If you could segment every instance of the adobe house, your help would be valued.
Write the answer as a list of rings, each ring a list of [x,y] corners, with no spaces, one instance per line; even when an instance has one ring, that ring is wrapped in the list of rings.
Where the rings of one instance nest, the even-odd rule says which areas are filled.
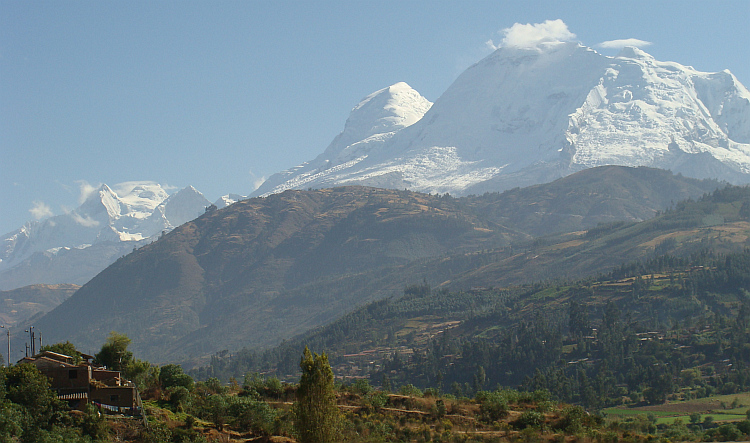
[[[141,415],[142,404],[135,385],[122,377],[120,372],[94,366],[91,362],[93,357],[86,355],[82,355],[84,361],[75,365],[73,357],[49,351],[43,351],[31,357],[26,357],[20,360],[18,364],[26,363],[35,365],[39,371],[50,379],[51,389],[57,393],[59,399],[67,401],[70,408],[82,410],[87,404],[92,403],[101,408],[114,412],[118,412],[130,415]]]

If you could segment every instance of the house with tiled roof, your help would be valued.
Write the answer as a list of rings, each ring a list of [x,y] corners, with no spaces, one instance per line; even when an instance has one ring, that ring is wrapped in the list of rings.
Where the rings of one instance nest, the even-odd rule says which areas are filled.
[[[59,399],[66,401],[71,408],[81,410],[88,404],[92,404],[104,410],[131,415],[140,415],[142,405],[135,384],[123,378],[120,372],[96,366],[92,363],[93,357],[88,355],[82,355],[82,362],[76,363],[73,357],[49,351],[43,351],[33,356],[21,359],[18,364],[26,363],[35,365],[39,371],[49,378],[52,390],[56,392]]]

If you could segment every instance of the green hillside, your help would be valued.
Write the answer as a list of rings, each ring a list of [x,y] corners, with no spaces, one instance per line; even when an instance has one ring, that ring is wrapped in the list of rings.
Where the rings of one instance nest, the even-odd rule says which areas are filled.
[[[436,388],[460,396],[473,396],[477,390],[505,386],[550,390],[556,398],[595,409],[622,403],[661,403],[667,398],[701,398],[717,393],[730,394],[750,389],[750,250],[740,253],[716,256],[707,252],[684,258],[661,256],[645,262],[624,265],[607,274],[585,280],[529,285],[500,289],[479,288],[466,292],[434,290],[425,284],[406,287],[403,297],[372,303],[328,325],[262,353],[245,350],[235,354],[216,354],[209,365],[194,372],[197,377],[238,377],[249,371],[274,373],[283,378],[295,379],[296,357],[305,345],[327,350],[336,374],[343,379],[370,378],[373,383],[397,386],[405,384]]]

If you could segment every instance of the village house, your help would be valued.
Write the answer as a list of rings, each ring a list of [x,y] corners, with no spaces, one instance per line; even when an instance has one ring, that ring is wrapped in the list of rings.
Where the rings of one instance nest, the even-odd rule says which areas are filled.
[[[96,366],[92,363],[93,357],[82,353],[82,362],[77,364],[73,357],[49,351],[43,351],[31,357],[26,357],[20,360],[19,364],[27,363],[35,365],[39,371],[50,379],[51,389],[56,392],[59,399],[66,401],[71,408],[81,410],[89,403],[108,411],[132,415],[141,415],[141,402],[135,385],[122,377],[120,372]]]

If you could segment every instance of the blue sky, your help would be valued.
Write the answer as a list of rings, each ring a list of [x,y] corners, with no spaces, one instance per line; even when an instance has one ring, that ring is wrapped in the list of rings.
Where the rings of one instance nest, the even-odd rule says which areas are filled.
[[[30,208],[44,208],[34,214],[59,213],[77,206],[81,186],[149,179],[174,187],[194,186],[213,201],[224,193],[251,193],[258,179],[316,157],[342,129],[351,108],[366,94],[403,80],[434,102],[463,70],[491,52],[488,41],[500,42],[502,30],[516,23],[537,23],[560,18],[581,43],[593,47],[604,41],[634,38],[652,43],[642,48],[660,60],[672,60],[705,71],[731,70],[746,86],[750,85],[750,1],[514,1],[224,1],[0,1],[0,235],[33,218]],[[597,49],[612,56],[617,49]]]

